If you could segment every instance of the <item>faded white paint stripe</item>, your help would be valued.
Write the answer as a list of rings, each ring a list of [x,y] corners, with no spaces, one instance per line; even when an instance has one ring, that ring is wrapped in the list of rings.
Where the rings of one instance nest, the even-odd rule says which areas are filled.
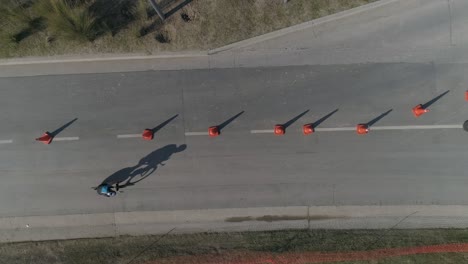
[[[123,139],[126,138],[138,138],[143,136],[140,134],[123,134],[121,135],[117,135],[117,138]]]
[[[206,136],[210,134],[207,132],[185,132],[185,136]]]
[[[79,140],[79,137],[55,137],[54,136],[53,141],[74,141]]]
[[[251,133],[254,134],[269,133],[274,133],[274,130],[273,129],[270,129],[266,130],[251,130]]]
[[[9,139],[11,140],[0,140],[0,144],[6,144],[13,143],[13,140]]]

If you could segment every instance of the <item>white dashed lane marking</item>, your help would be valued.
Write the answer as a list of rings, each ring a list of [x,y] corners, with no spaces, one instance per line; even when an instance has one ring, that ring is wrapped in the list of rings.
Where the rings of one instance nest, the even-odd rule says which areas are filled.
[[[79,137],[57,137],[53,138],[53,141],[74,141],[79,140]]]
[[[143,136],[140,134],[124,134],[122,135],[117,135],[117,138],[121,139],[128,138],[138,138]]]
[[[209,135],[208,132],[185,132],[185,136],[205,136]]]

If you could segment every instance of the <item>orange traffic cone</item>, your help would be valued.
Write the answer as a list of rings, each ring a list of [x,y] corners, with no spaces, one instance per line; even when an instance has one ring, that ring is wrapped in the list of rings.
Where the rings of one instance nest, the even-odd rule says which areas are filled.
[[[364,124],[358,124],[356,128],[357,134],[363,135],[368,133],[369,132],[369,128],[368,125]]]
[[[220,135],[220,131],[218,126],[210,126],[208,130],[210,138],[211,137],[215,137],[219,135]]]
[[[468,101],[468,90],[466,91],[465,92],[465,100]]]
[[[415,106],[412,110],[415,117],[418,117],[428,112],[429,112],[429,110],[424,108],[423,107],[420,103],[419,105]]]
[[[312,124],[305,124],[303,127],[303,134],[306,135],[311,134],[315,132]]]
[[[154,134],[152,130],[150,129],[145,129],[142,134],[142,138],[145,140],[153,140],[154,136]]]
[[[45,132],[41,137],[34,139],[37,141],[39,141],[45,144],[50,144],[52,141],[53,137],[51,133],[47,132]]]
[[[274,133],[276,135],[284,135],[285,133],[285,129],[284,125],[278,124],[276,126],[275,124]]]

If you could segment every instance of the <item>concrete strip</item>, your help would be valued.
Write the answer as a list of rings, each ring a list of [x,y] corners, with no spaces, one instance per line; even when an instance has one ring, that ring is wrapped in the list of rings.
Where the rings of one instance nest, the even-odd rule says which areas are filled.
[[[12,217],[0,218],[0,242],[13,242],[33,240],[70,239],[79,238],[106,237],[122,235],[163,234],[174,228],[176,233],[208,232],[213,231],[251,231],[307,228],[358,229],[381,228],[466,228],[468,224],[468,206],[416,205],[402,205],[400,206],[309,206],[243,208],[221,209],[190,210],[135,212],[125,212],[94,214],[46,216]]]
[[[418,217],[439,217],[443,216],[458,217],[468,217],[468,206],[448,205],[406,205],[402,206],[309,206],[309,213],[311,216],[316,215],[326,215],[332,217],[337,217],[344,216],[352,218],[361,217],[377,217],[390,216],[395,217],[406,216],[409,214],[416,212]]]
[[[225,46],[213,49],[208,51],[208,54],[211,55],[219,53],[224,51],[246,47],[251,45],[276,38],[292,33],[318,26],[354,15],[358,15],[364,12],[368,12],[380,8],[387,7],[388,5],[395,4],[403,0],[379,0],[379,1],[368,4],[334,14],[313,20],[289,27],[285,28],[262,35],[230,44]]]
[[[0,218],[0,242],[38,241],[45,240],[70,239],[100,237],[109,237],[117,235],[114,223],[114,214],[110,213],[104,214],[76,215],[42,216],[18,217]]]
[[[266,215],[272,215],[307,216],[307,206],[294,206],[290,207],[271,207],[249,208],[216,209],[186,210],[143,212],[133,212],[115,213],[116,225],[133,224],[141,224],[158,222],[159,223],[169,223],[173,224],[195,222],[225,222],[226,219],[238,217],[250,217],[254,218],[258,217],[262,217]]]

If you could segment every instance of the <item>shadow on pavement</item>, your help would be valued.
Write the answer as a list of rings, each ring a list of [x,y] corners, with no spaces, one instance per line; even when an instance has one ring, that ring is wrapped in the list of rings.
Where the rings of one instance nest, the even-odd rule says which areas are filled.
[[[424,109],[429,107],[429,106],[433,104],[444,96],[451,91],[449,90],[448,90],[434,98],[427,102],[423,104],[422,103],[422,108]]]
[[[143,158],[134,166],[127,167],[120,170],[107,177],[100,185],[106,184],[110,186],[117,184],[119,184],[119,189],[125,188],[133,185],[144,179],[155,172],[159,165],[164,166],[164,162],[170,159],[173,154],[184,151],[188,146],[184,144],[178,146],[175,144],[169,144],[152,152]]]
[[[334,114],[337,112],[338,112],[339,109],[336,109],[334,110],[321,118],[318,120],[312,123],[311,124],[313,128],[316,128],[317,127],[322,123],[329,118]]]
[[[394,110],[392,109],[388,110],[387,112],[383,113],[377,117],[368,122],[366,125],[369,127],[373,126],[373,125],[386,116],[391,112]]]
[[[222,123],[218,125],[219,130],[222,130],[228,125],[244,113],[244,111],[242,111],[240,112],[234,116],[230,118]]]
[[[52,132],[50,132],[51,136],[54,137],[56,136],[64,130],[78,119],[79,118],[76,118],[74,119],[60,127],[60,128],[57,129]]]
[[[287,128],[303,116],[310,111],[308,110],[304,111],[304,112],[300,114],[283,124],[284,127]]]
[[[178,117],[178,114],[177,114],[173,116],[162,123],[151,129],[152,132],[155,133],[157,132],[168,124],[173,120]]]

